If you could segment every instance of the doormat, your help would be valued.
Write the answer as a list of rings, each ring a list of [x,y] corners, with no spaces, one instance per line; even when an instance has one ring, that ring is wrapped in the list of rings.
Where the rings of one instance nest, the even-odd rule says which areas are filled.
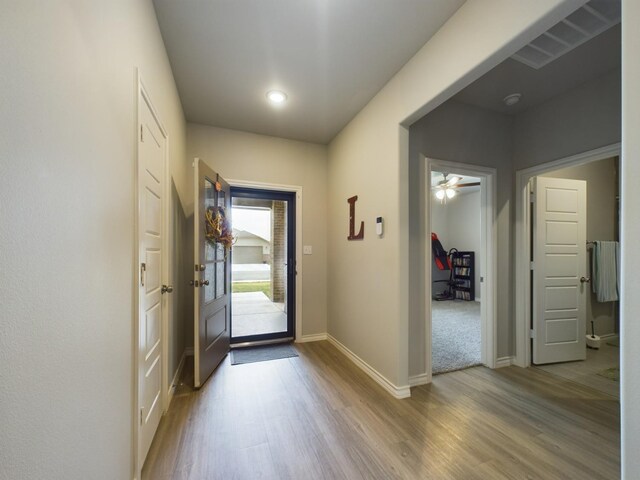
[[[612,367],[614,368],[609,368],[597,373],[601,376],[617,382],[619,381],[620,374],[620,370],[619,367]]]
[[[280,345],[274,345],[235,349],[231,350],[231,365],[235,365],[273,360],[293,357],[297,357],[298,355],[294,349],[288,344],[284,344]]]

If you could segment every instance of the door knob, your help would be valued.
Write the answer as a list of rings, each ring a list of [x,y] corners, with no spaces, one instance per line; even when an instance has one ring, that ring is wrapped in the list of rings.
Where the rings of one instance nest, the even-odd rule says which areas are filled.
[[[204,280],[200,282],[200,287],[207,286],[209,285],[209,280]]]
[[[580,282],[583,283],[589,283],[591,281],[590,277],[586,277],[582,276],[580,279]]]
[[[161,292],[162,294],[167,293],[172,293],[173,291],[173,286],[169,285],[162,285],[161,290]]]

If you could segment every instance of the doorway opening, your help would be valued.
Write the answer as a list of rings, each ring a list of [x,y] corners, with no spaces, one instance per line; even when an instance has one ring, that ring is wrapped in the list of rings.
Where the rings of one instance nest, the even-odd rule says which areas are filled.
[[[480,265],[483,254],[481,247],[481,217],[480,178],[451,172],[433,170],[431,174],[431,214],[432,282],[432,374],[438,374],[481,365],[481,312]]]
[[[295,193],[239,187],[231,187],[233,234],[236,240],[232,250],[231,343],[235,347],[294,340],[295,334],[296,297],[295,292],[296,258]]]
[[[429,373],[439,374],[479,365],[494,367],[496,363],[495,342],[495,264],[496,258],[494,208],[495,202],[495,169],[430,159],[426,158],[427,189],[425,193],[427,218],[427,240],[424,247],[428,250],[425,277],[427,283],[426,308],[431,323],[427,327],[427,364],[431,366]]]
[[[527,363],[553,374],[590,387],[619,398],[619,309],[617,293],[619,238],[619,161],[617,147],[613,146],[542,166],[535,172],[521,173],[519,184],[533,201],[529,201],[528,214],[519,234],[528,239],[525,251],[518,254],[519,263],[523,263],[522,253],[532,262],[528,274],[528,286],[523,285],[525,279],[519,276],[518,281],[525,290],[521,290],[529,307],[525,310],[527,326],[531,333],[524,341]],[[578,231],[583,231],[576,242],[566,237],[562,242],[554,241],[553,251],[545,252],[545,235],[553,234],[546,224],[543,211],[544,203],[554,197],[545,192],[551,188],[560,188],[565,197],[574,183],[583,185],[585,207],[577,218]],[[559,268],[574,257],[576,265],[570,272],[560,275]],[[571,213],[558,212],[563,218],[553,220],[554,225],[561,225],[558,221],[569,222]],[[545,261],[550,254],[555,260],[550,266]],[[569,210],[566,197],[561,210]],[[554,290],[564,290],[566,295],[557,295]],[[575,255],[567,249],[573,248],[570,244],[575,244]],[[568,251],[554,251],[561,248]]]

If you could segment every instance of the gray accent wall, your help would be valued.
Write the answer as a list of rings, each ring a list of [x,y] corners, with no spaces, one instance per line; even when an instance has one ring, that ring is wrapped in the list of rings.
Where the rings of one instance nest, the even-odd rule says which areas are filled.
[[[431,248],[424,241],[424,213],[425,171],[421,155],[437,159],[497,168],[497,221],[498,255],[497,354],[498,358],[514,355],[515,314],[514,299],[515,260],[513,243],[515,235],[515,171],[621,142],[621,78],[619,70],[615,70],[517,115],[511,116],[452,101],[448,101],[412,125],[410,131],[409,176],[410,254],[409,273],[410,283],[409,375],[424,373],[424,301],[425,283],[423,267],[426,248]],[[610,330],[610,322],[602,321],[603,329]]]
[[[563,158],[621,141],[621,71],[616,69],[601,77],[586,83],[568,92],[515,116],[513,144],[513,157],[514,169],[518,170]]]
[[[425,163],[420,155],[435,159],[497,168],[497,195],[498,289],[500,293],[497,306],[498,336],[498,356],[509,355],[513,332],[512,311],[512,268],[510,262],[511,240],[510,223],[511,213],[510,209],[512,174],[511,160],[512,150],[513,120],[510,116],[482,109],[450,100],[411,126],[409,136],[410,140],[409,161],[409,225],[410,233],[409,250],[410,254],[409,271],[409,376],[424,373],[424,346],[425,324],[424,296],[427,289],[424,272],[425,256],[431,242],[425,242],[425,188],[430,188],[425,183]]]

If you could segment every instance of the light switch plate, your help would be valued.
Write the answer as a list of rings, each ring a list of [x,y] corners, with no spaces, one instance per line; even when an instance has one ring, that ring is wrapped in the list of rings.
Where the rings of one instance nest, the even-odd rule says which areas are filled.
[[[312,246],[306,245],[304,246],[303,247],[303,254],[306,255],[311,255],[312,253]]]

